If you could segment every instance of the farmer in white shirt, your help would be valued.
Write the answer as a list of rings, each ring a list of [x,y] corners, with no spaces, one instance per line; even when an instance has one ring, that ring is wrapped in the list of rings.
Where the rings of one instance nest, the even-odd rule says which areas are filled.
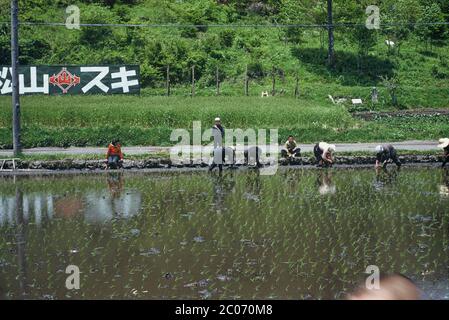
[[[315,145],[314,150],[314,154],[316,159],[318,163],[317,164],[318,167],[327,166],[332,166],[334,161],[333,156],[334,151],[335,153],[336,147],[336,146],[332,144],[329,144],[325,142],[320,142]]]

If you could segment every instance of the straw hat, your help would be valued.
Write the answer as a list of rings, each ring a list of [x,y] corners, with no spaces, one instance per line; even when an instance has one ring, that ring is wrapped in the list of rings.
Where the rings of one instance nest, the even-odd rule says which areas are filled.
[[[443,149],[449,146],[449,139],[447,138],[443,138],[439,140],[439,143],[438,148],[443,148]]]
[[[384,151],[384,150],[383,146],[379,145],[375,148],[376,153],[380,153]]]

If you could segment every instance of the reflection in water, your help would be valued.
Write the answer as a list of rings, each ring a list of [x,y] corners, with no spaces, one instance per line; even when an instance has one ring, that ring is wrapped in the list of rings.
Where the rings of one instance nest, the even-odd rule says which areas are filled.
[[[387,187],[392,186],[397,182],[397,180],[400,170],[399,168],[394,168],[390,169],[386,168],[383,168],[379,167],[381,168],[376,168],[376,179],[374,183],[374,186],[377,192]]]
[[[107,177],[107,189],[95,190],[84,194],[76,193],[62,193],[54,192],[50,193],[42,192],[36,192],[30,193],[21,197],[20,203],[15,196],[6,196],[0,195],[0,225],[7,224],[12,225],[16,222],[14,213],[19,209],[23,214],[23,221],[27,223],[33,215],[33,222],[37,225],[41,225],[43,219],[51,220],[54,215],[58,217],[71,218],[75,217],[81,214],[87,222],[98,223],[103,223],[110,220],[114,217],[127,218],[131,217],[137,214],[141,207],[142,197],[140,192],[134,189],[124,189],[124,181],[122,173],[109,173]]]
[[[54,213],[53,202],[54,200],[52,194],[38,193],[33,193],[31,194],[25,195],[20,198],[20,210],[23,215],[23,220],[26,224],[29,221],[31,213],[33,215],[35,224],[40,225],[44,215],[48,219],[52,218]],[[16,221],[13,213],[17,211],[17,200],[15,196],[6,196],[0,195],[0,225],[5,224],[13,225]]]
[[[137,214],[141,207],[141,192],[132,189],[126,190],[124,188],[124,182],[123,173],[108,173],[107,180],[108,190],[93,192],[85,196],[85,217],[86,221],[96,223],[103,223],[110,220],[114,217],[129,218]]]
[[[448,168],[444,168],[446,169],[443,169],[443,175],[442,184],[439,185],[439,189],[440,195],[445,197],[449,197],[449,170]]]
[[[20,288],[20,292],[21,298],[25,298],[28,294],[27,293],[28,289],[27,280],[27,274],[26,251],[26,227],[27,223],[24,218],[23,195],[22,191],[20,186],[16,186],[15,195],[15,200],[16,234],[17,253],[18,265],[19,268],[18,273],[18,279]]]
[[[318,174],[317,183],[318,181],[318,190],[320,195],[336,194],[336,187],[334,183],[332,181],[332,173],[328,170],[320,170]]]
[[[243,196],[247,199],[250,200],[257,202],[260,202],[261,190],[262,188],[260,176],[260,170],[257,168],[256,168],[249,170],[249,171],[246,177],[246,187],[245,189],[246,191]]]
[[[257,170],[231,171],[222,174],[192,173],[167,173],[60,176],[8,179],[0,176],[0,286],[7,298],[55,299],[86,298],[232,299],[302,298],[321,299],[344,298],[355,286],[368,265],[375,265],[387,273],[400,272],[409,277],[430,297],[449,298],[447,270],[449,263],[449,197],[442,197],[437,187],[442,183],[441,170],[406,168],[401,170],[400,179],[394,178],[395,172],[380,172],[376,179],[384,185],[394,182],[394,188],[374,188],[372,170],[310,170],[292,169],[267,177],[260,177]],[[69,291],[65,288],[65,268],[71,264],[79,266],[82,273],[81,290]],[[447,175],[443,175],[443,183],[447,185]],[[327,198],[320,194],[333,195]]]
[[[214,209],[217,213],[221,213],[227,210],[227,208],[225,203],[226,197],[234,191],[235,184],[234,175],[234,171],[230,170],[224,174],[221,171],[217,174],[211,172],[212,183],[213,181],[213,205]]]

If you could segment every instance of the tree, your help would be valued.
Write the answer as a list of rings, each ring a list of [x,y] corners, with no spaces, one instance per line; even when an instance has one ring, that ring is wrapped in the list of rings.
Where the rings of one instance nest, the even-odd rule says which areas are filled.
[[[389,36],[390,40],[394,41],[397,49],[397,53],[400,54],[400,50],[403,42],[407,40],[415,29],[414,25],[418,20],[421,13],[421,8],[419,0],[397,0],[386,4],[384,10],[386,13],[382,20],[391,25],[385,29],[385,33]]]
[[[398,104],[397,94],[400,88],[400,83],[399,79],[397,75],[394,75],[394,76],[390,78],[387,76],[382,76],[380,77],[384,85],[388,91],[390,95],[392,103],[392,105],[396,107]]]
[[[367,17],[366,12],[366,8],[371,2],[366,0],[361,2],[356,3],[352,1],[344,2],[339,3],[339,8],[338,17],[340,22],[347,23],[352,23],[356,22],[358,25],[352,28],[350,32],[347,33],[347,38],[356,45],[358,57],[358,69],[360,73],[362,69],[362,59],[367,56],[371,48],[375,46],[377,42],[378,31],[374,29],[368,29],[365,25]]]
[[[304,20],[304,13],[307,10],[302,3],[296,0],[281,0],[281,4],[280,11],[278,15],[279,19],[279,23],[286,24],[301,24]],[[301,41],[303,33],[303,29],[295,27],[286,28],[284,33],[285,41],[298,44]]]
[[[356,27],[350,34],[351,40],[355,42],[357,47],[358,57],[358,68],[360,73],[362,69],[362,61],[368,54],[370,50],[376,45],[377,41],[377,30],[370,30],[364,27]]]
[[[10,34],[9,26],[5,24],[1,25],[0,26],[0,64],[7,65],[9,65],[11,60],[10,41],[9,33]]]
[[[430,5],[425,7],[418,22],[422,24],[417,31],[418,36],[422,41],[426,43],[426,49],[428,43],[432,44],[432,42],[444,39],[447,35],[447,29],[445,25],[439,24],[428,24],[430,23],[441,22],[445,22],[444,14],[442,13],[441,9],[437,3],[433,3]]]

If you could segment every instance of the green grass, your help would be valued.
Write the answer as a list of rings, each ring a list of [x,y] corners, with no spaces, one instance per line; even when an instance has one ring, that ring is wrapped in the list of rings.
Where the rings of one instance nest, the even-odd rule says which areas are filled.
[[[449,136],[449,123],[445,116],[388,118],[367,122],[353,118],[344,106],[337,106],[325,101],[321,103],[310,100],[281,97],[260,98],[256,97],[199,97],[191,98],[179,97],[97,96],[70,96],[62,97],[26,96],[21,98],[22,106],[22,141],[25,148],[52,146],[56,147],[83,146],[106,146],[111,139],[118,137],[125,146],[138,145],[170,146],[176,143],[169,140],[172,129],[183,128],[191,130],[193,121],[201,121],[203,131],[211,127],[214,117],[221,116],[225,128],[256,129],[278,129],[280,142],[284,141],[289,134],[294,134],[300,143],[311,143],[319,141],[348,142],[395,141],[414,139],[437,139],[444,136]],[[11,126],[10,97],[0,97],[0,148],[11,148]]]
[[[105,155],[99,154],[72,154],[68,155],[66,154],[56,153],[54,154],[23,154],[16,157],[4,157],[8,159],[13,158],[18,158],[22,160],[29,161],[48,161],[71,160],[105,160]],[[124,154],[126,160],[137,160],[160,159],[169,159],[170,155],[164,152],[158,152],[156,153],[152,153],[140,154],[136,155],[132,154],[130,155]]]

